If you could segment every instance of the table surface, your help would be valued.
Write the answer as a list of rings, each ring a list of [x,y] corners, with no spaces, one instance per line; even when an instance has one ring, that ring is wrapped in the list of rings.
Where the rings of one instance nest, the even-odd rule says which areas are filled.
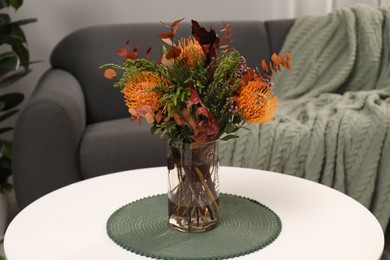
[[[384,246],[384,237],[383,232],[376,218],[363,206],[349,197],[335,190],[314,182],[295,177],[277,173],[250,169],[229,167],[220,167],[220,191],[252,198],[269,207],[281,217],[283,227],[280,236],[270,245],[254,253],[240,257],[244,259],[292,259],[361,260],[380,259]],[[167,185],[167,169],[162,167],[157,167],[116,173],[90,179],[67,186],[51,193],[32,203],[18,214],[10,224],[5,234],[4,247],[8,260],[38,259],[43,260],[66,260],[148,259],[123,249],[110,240],[106,233],[106,222],[110,215],[120,207],[133,201],[151,195],[166,193]]]

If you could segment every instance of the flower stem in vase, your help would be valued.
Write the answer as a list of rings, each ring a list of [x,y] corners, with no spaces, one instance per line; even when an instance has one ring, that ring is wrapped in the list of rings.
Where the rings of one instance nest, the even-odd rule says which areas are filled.
[[[168,159],[172,162],[169,168],[169,182],[168,199],[169,223],[175,229],[186,232],[201,232],[209,230],[215,227],[219,219],[219,192],[217,142],[202,144],[182,144],[180,148],[171,148]]]

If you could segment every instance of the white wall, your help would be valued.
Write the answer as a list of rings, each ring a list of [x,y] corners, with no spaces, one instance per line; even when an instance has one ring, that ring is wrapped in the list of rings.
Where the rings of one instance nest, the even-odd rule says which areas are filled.
[[[39,22],[24,26],[29,45],[31,60],[42,60],[42,62],[32,65],[33,72],[10,88],[0,91],[0,94],[11,91],[23,92],[28,100],[40,76],[49,66],[48,62],[50,53],[58,41],[70,32],[83,27],[99,24],[143,22],[169,22],[183,17],[200,21],[211,20],[215,21],[230,20],[264,20],[284,18],[292,18],[304,13],[324,14],[331,11],[334,6],[346,6],[358,2],[362,2],[376,5],[380,1],[389,3],[390,0],[260,0],[192,0],[140,0],[136,1],[124,0],[25,0],[23,5],[16,13],[12,14],[14,20],[28,18],[37,18]],[[15,116],[5,122],[8,126],[14,124]]]

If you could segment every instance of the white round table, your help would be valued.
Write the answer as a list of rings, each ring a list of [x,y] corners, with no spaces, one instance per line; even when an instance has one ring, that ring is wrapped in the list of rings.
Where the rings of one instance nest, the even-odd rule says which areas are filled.
[[[281,234],[272,244],[254,253],[239,258],[246,259],[254,259],[331,260],[379,260],[384,249],[384,237],[383,232],[376,218],[363,206],[349,197],[337,191],[322,185],[296,177],[270,172],[242,168],[220,167],[220,188],[221,192],[239,195],[254,199],[269,207],[280,216],[283,225]],[[5,234],[4,247],[8,260],[24,260],[28,259],[51,260],[111,260],[148,259],[123,249],[110,240],[106,233],[106,222],[110,215],[121,206],[138,199],[151,195],[167,193],[167,169],[162,167],[127,171],[90,179],[67,186],[51,193],[32,203],[18,214],[9,226]]]

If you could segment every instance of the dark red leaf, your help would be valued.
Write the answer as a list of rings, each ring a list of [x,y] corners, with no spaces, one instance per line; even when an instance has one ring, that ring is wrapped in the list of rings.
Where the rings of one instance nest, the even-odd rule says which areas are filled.
[[[152,48],[153,47],[149,47],[146,52],[146,58],[149,59],[150,57],[151,52]]]
[[[117,55],[120,56],[126,56],[130,51],[130,42],[128,41],[126,41],[126,47],[124,48],[120,48],[122,49],[117,50]]]
[[[137,54],[133,52],[130,52],[126,55],[125,59],[136,59],[137,58]]]
[[[118,56],[126,56],[128,51],[127,49],[123,48],[119,49],[118,49],[116,53],[117,53]]]
[[[171,47],[173,48],[167,53],[166,58],[169,59],[175,58],[179,56],[181,52],[181,49],[175,47]]]
[[[211,137],[210,139],[213,140],[218,133],[220,128],[218,123],[214,116],[211,114],[209,114],[208,121],[207,135]]]
[[[177,36],[176,35],[178,31],[178,26],[175,26],[173,29],[173,36]]]
[[[200,115],[204,115],[205,117],[209,117],[209,114],[206,108],[207,107],[201,106],[203,107],[198,107],[196,111],[197,114]]]
[[[209,33],[205,28],[200,26],[198,22],[194,20],[192,20],[192,34],[198,42],[202,45],[207,45],[213,43],[215,40],[216,34],[215,36],[215,31],[211,29]]]
[[[175,36],[173,32],[167,32],[159,34],[159,37],[162,39],[173,38],[171,37]]]
[[[206,56],[206,60],[208,64],[210,63],[212,58],[216,58],[217,56],[219,46],[219,42],[220,40],[213,29],[211,27],[209,33],[205,28],[200,26],[198,22],[194,20],[192,20],[192,34],[202,47],[202,49]]]
[[[220,42],[225,42],[229,40],[230,38],[230,36],[226,35],[220,39]]]
[[[181,18],[183,19],[179,19],[175,21],[171,24],[171,27],[175,27],[176,25],[185,19],[186,18]]]
[[[199,95],[195,89],[191,87],[186,89],[191,92],[191,95],[186,104],[188,109],[192,105],[196,104],[200,104],[201,102]]]

